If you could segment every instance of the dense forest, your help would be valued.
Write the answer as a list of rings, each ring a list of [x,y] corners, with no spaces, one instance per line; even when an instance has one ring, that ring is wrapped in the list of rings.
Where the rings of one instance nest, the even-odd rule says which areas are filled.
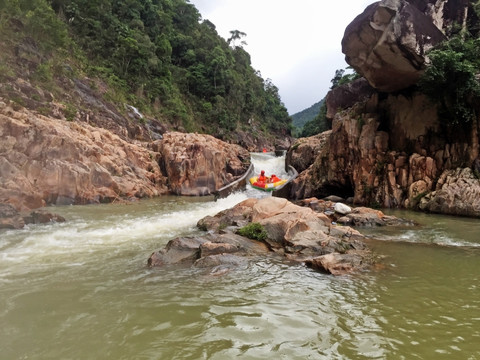
[[[197,9],[186,0],[1,0],[0,5],[0,45],[2,49],[0,61],[0,78],[3,83],[22,76],[37,87],[47,87],[56,98],[62,98],[67,80],[82,77],[101,79],[108,89],[100,94],[120,109],[125,103],[134,106],[144,114],[160,120],[175,129],[208,133],[227,140],[239,129],[258,137],[290,135],[292,124],[286,109],[281,101],[277,87],[252,67],[249,55],[241,45],[246,34],[238,30],[232,30],[230,39],[226,40],[219,36],[213,23],[203,20]],[[36,58],[35,65],[18,63],[15,58],[20,50],[29,48],[29,55]],[[73,113],[78,105],[73,97],[63,99],[66,111]]]

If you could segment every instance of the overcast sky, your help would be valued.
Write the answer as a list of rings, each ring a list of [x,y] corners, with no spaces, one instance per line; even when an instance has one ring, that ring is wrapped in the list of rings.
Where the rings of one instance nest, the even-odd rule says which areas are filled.
[[[249,44],[244,47],[251,56],[252,66],[261,73],[264,79],[270,78],[278,88],[282,100],[291,115],[309,107],[323,98],[327,93],[336,69],[342,69],[348,66],[341,51],[341,42],[346,26],[370,4],[374,2],[373,0],[335,0],[331,1],[315,0],[189,0],[200,12],[203,19],[208,19],[214,24],[220,36],[229,39],[231,30],[238,30],[248,34],[244,40]]]

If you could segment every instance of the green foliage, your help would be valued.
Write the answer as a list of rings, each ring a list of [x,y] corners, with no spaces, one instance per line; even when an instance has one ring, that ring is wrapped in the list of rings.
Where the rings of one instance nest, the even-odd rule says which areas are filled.
[[[77,110],[75,106],[71,104],[67,103],[66,105],[65,103],[65,107],[63,111],[66,119],[68,121],[73,121],[77,113]]]
[[[267,239],[268,235],[262,225],[258,223],[254,222],[247,225],[237,230],[237,234],[252,239],[260,241],[264,241]]]
[[[225,135],[239,128],[249,127],[253,118],[259,136],[270,134],[289,135],[291,126],[291,120],[279,96],[277,88],[269,80],[265,80],[252,68],[249,54],[241,47],[245,33],[234,29],[228,42],[218,35],[214,25],[208,21],[200,22],[201,17],[197,9],[186,0],[2,0],[0,6],[0,39],[22,44],[32,39],[35,44],[31,46],[34,50],[41,50],[39,65],[34,75],[36,81],[53,83],[61,76],[50,63],[48,59],[74,57],[73,61],[82,65],[82,69],[92,78],[100,78],[109,86],[103,97],[118,104],[126,102],[142,108],[143,112],[168,120],[174,127]],[[6,77],[10,72],[0,67],[0,76]],[[12,28],[12,23],[17,24],[18,29]]]
[[[475,115],[474,107],[472,106],[474,99],[478,99],[480,95],[480,85],[475,76],[480,66],[480,39],[476,38],[468,38],[464,40],[461,35],[456,35],[428,54],[431,63],[427,68],[422,78],[419,83],[420,90],[426,94],[433,101],[438,105],[439,117],[444,120],[447,124],[452,125],[470,122]]]
[[[331,85],[330,89],[333,89],[337,87],[342,85],[347,84],[361,77],[360,76],[360,75],[350,67],[348,67],[345,69],[337,69],[334,76],[331,81],[332,85]],[[349,70],[353,72],[345,74],[346,70]]]
[[[322,105],[324,101],[324,99],[321,100],[310,107],[302,111],[292,115],[292,125],[301,130],[302,127],[309,121],[313,119],[319,114],[320,108]]]

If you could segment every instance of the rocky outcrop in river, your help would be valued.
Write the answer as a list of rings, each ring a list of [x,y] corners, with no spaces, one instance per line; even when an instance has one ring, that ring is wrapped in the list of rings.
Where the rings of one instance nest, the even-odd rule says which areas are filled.
[[[153,253],[148,260],[149,266],[178,265],[213,268],[212,272],[217,273],[244,263],[249,259],[268,256],[280,256],[289,261],[302,262],[318,270],[336,275],[346,274],[371,268],[375,261],[375,257],[363,241],[364,237],[360,232],[348,226],[337,225],[322,211],[315,211],[311,208],[296,205],[284,199],[270,197],[262,199],[248,199],[233,207],[214,216],[208,216],[197,223],[199,227],[209,233],[204,236],[172,239],[163,249]]]

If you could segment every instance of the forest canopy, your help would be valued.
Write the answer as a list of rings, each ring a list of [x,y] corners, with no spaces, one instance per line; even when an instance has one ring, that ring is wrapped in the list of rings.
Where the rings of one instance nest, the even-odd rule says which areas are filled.
[[[258,132],[258,136],[268,134],[289,135],[291,130],[291,120],[284,105],[281,101],[277,87],[269,80],[265,80],[251,65],[250,56],[242,46],[245,42],[246,34],[238,30],[231,30],[232,37],[227,41],[218,35],[214,24],[207,20],[203,20],[197,9],[186,0],[4,0],[0,5],[0,29],[6,36],[19,42],[32,39],[44,54],[44,66],[55,76],[51,58],[63,56],[65,61],[69,60],[89,75],[103,78],[114,92],[109,98],[113,101],[130,103],[149,115],[159,118],[187,131],[200,131],[227,138],[232,131],[241,129]],[[19,24],[20,34],[12,28],[12,24]]]

